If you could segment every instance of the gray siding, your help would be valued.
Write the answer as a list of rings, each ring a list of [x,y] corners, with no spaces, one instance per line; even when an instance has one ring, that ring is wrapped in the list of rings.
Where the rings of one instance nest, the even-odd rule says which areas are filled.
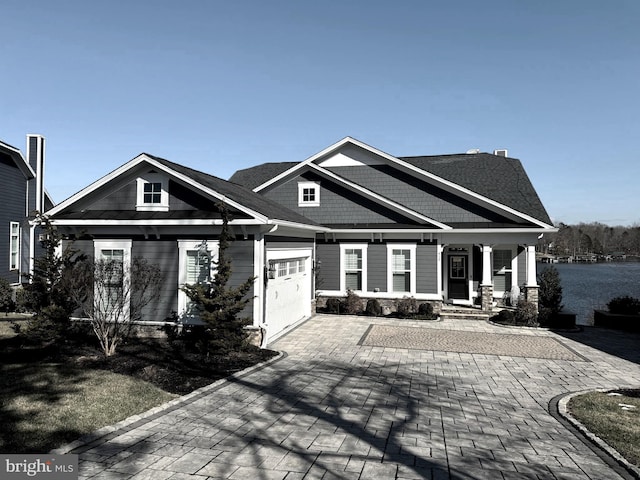
[[[306,239],[299,239],[293,240],[289,237],[267,236],[265,238],[265,244],[267,249],[272,248],[286,249],[303,248],[312,248],[314,241],[312,238]]]
[[[340,249],[338,243],[319,243],[316,247],[316,254],[318,269],[318,276],[317,289],[322,290],[340,290]]]
[[[390,210],[334,183],[308,175],[295,178],[265,193],[266,197],[277,202],[303,216],[319,223],[324,224],[386,223],[410,223],[408,219]],[[320,181],[320,207],[298,207],[298,181],[315,181]]]
[[[416,289],[417,293],[437,293],[437,245],[429,245],[417,244],[416,263],[416,267],[417,271],[416,276]]]
[[[0,153],[0,176],[2,196],[2,207],[0,210],[0,277],[5,279],[10,282],[14,283],[20,281],[18,271],[9,271],[10,241],[10,222],[19,222],[23,229],[23,240],[28,241],[28,228],[25,232],[25,224],[26,217],[25,212],[26,206],[27,182],[23,174],[10,156]],[[23,255],[25,246],[21,240],[21,247]],[[28,243],[26,246],[28,251]]]
[[[144,309],[142,315],[143,321],[162,321],[167,319],[173,311],[177,311],[178,307],[177,302],[178,268],[178,250],[176,241],[165,240],[167,241],[133,241],[131,256],[144,258],[152,264],[156,264],[160,269],[163,277],[163,281],[158,299]]]
[[[523,247],[518,247],[518,257],[517,264],[518,272],[517,285],[520,286],[524,285],[526,282],[526,251]]]
[[[237,240],[232,243],[229,248],[228,253],[232,263],[232,274],[229,282],[229,286],[236,287],[242,284],[249,278],[254,277],[254,241],[251,239],[246,241],[242,240]],[[241,317],[246,317],[253,318],[253,299],[255,286],[253,286],[247,296],[251,299],[245,308],[240,314]]]
[[[368,245],[367,252],[367,268],[368,272],[367,277],[367,287],[369,291],[374,291],[375,288],[378,288],[380,292],[387,292],[387,245],[383,243],[373,243]]]

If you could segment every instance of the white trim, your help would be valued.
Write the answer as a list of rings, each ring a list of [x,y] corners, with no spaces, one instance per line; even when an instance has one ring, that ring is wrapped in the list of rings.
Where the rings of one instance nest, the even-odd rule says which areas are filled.
[[[254,188],[254,191],[258,192],[292,175],[297,171],[349,143],[364,149],[397,165],[412,173],[417,174],[428,179],[445,190],[451,192],[455,192],[465,197],[480,201],[497,209],[538,225],[544,228],[553,228],[553,226],[482,195],[474,192],[460,185],[428,172],[400,159],[350,137],[346,137],[305,160],[297,164],[264,183]]]
[[[413,243],[409,244],[397,243],[389,243],[387,246],[387,291],[394,294],[408,294],[415,295],[416,291],[416,275],[417,273],[416,262],[417,244]],[[393,291],[393,250],[409,250],[411,255],[410,260],[410,289],[408,292],[400,291]]]
[[[367,253],[368,245],[367,243],[340,243],[340,290],[346,292],[346,275],[345,260],[346,250],[357,249],[362,250],[362,288],[355,291],[359,292],[366,292],[368,287],[367,281],[368,271],[368,257]]]
[[[10,221],[9,237],[9,271],[19,271],[21,262],[21,228],[19,222]],[[12,244],[15,236],[17,250],[14,251]],[[17,230],[14,235],[14,227]],[[13,257],[15,254],[15,265]]]
[[[102,239],[93,241],[94,249],[94,262],[102,261],[102,250],[123,250],[123,281],[125,284],[131,282],[130,273],[131,275],[131,259],[132,239]],[[129,321],[130,305],[130,298],[126,298],[124,309],[123,307],[124,318],[118,320],[123,321]],[[94,297],[94,302],[98,302],[98,299]],[[126,287],[124,287],[129,295],[130,293]],[[98,308],[96,304],[93,308]]]
[[[178,282],[177,286],[178,304],[178,318],[183,319],[195,320],[197,317],[187,317],[186,314],[188,299],[187,295],[181,288],[187,284],[187,253],[190,251],[197,251],[203,241],[207,243],[207,251],[211,254],[210,273],[210,279],[215,273],[215,263],[218,256],[219,246],[219,241],[211,239],[202,239],[198,240],[190,239],[177,239],[178,251]]]
[[[517,286],[518,274],[518,255],[517,251],[518,249],[517,245],[506,245],[493,245],[491,253],[491,282],[494,288],[494,296],[499,296],[511,290],[512,286]],[[496,273],[494,265],[495,252],[498,251],[508,251],[511,259],[511,268],[501,269]],[[495,277],[504,275],[506,279],[506,273],[511,273],[511,284],[508,290],[503,289],[498,291],[495,287]]]
[[[299,181],[298,184],[298,207],[316,207],[320,206],[320,183],[311,181]],[[309,190],[313,191],[313,199],[312,201],[304,199],[305,194],[305,190]]]
[[[60,212],[69,206],[90,194],[128,171],[144,162],[178,179],[187,185],[194,187],[207,195],[215,198],[234,208],[235,208],[253,217],[258,221],[262,223],[266,223],[267,217],[230,199],[214,190],[199,183],[192,178],[178,172],[151,158],[145,154],[141,154],[70,197],[48,211],[49,215],[53,216]]]

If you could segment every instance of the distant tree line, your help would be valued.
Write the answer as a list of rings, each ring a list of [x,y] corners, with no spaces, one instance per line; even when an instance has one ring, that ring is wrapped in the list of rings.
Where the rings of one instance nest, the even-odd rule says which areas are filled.
[[[559,231],[553,234],[546,234],[540,239],[538,247],[540,252],[563,256],[588,255],[592,254],[601,255],[622,254],[636,256],[640,255],[640,225],[636,224],[629,226],[610,226],[596,222],[591,223],[580,223],[576,225],[569,225],[562,223],[557,224]]]

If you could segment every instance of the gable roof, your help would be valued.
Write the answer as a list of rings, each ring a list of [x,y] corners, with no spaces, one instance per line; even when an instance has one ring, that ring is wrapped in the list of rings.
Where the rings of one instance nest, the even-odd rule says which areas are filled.
[[[0,152],[4,153],[12,158],[17,167],[21,170],[26,179],[31,179],[35,178],[36,174],[32,168],[25,159],[19,149],[8,144],[4,142],[0,141]]]
[[[398,169],[421,177],[456,195],[480,202],[493,208],[545,227],[552,227],[552,223],[548,215],[519,160],[485,153],[444,155],[411,157],[395,157],[365,144],[349,136],[302,162],[289,162],[269,163],[238,171],[231,177],[232,181],[243,184],[255,191],[261,191],[283,180],[301,172],[316,161],[325,158],[349,143],[372,153],[391,165]]]
[[[128,162],[59,204],[47,213],[53,216],[59,215],[74,204],[92,193],[125,174],[130,170],[145,162],[190,186],[206,196],[213,197],[226,203],[266,223],[270,223],[271,220],[280,221],[323,229],[320,225],[284,207],[278,203],[268,199],[246,187],[190,168],[153,155],[143,153]]]

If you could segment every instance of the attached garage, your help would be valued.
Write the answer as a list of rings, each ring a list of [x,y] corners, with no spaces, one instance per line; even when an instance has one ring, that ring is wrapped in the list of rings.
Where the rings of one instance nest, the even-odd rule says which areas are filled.
[[[267,341],[272,341],[302,320],[310,316],[313,297],[312,268],[312,248],[305,249],[267,250],[268,279],[266,289],[266,303],[265,307],[266,319]]]

